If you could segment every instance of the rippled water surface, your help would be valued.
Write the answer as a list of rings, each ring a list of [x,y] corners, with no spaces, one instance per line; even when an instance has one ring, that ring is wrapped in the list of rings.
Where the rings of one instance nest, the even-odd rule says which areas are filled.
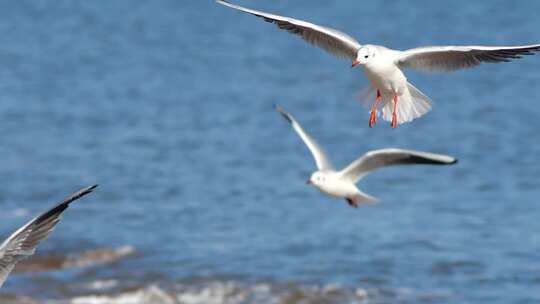
[[[14,273],[2,288],[3,303],[16,297],[28,297],[39,303],[405,303],[540,303],[540,162],[538,89],[540,85],[540,56],[448,74],[424,74],[408,71],[409,80],[435,101],[432,113],[392,131],[387,123],[379,123],[374,130],[367,127],[368,115],[355,98],[368,82],[361,72],[258,19],[206,1],[32,1],[0,2],[0,182],[0,233],[4,236],[69,193],[89,184],[100,183],[99,190],[71,207],[55,232],[37,253],[43,258],[76,255],[99,248],[133,248],[135,253],[110,263],[48,271]],[[524,44],[538,42],[540,1],[435,2],[347,1],[244,1],[238,3],[342,29],[360,40],[400,49],[433,44]],[[343,202],[324,197],[303,183],[314,167],[307,149],[273,108],[277,103],[295,115],[332,156],[336,163],[343,166],[369,149],[389,147],[411,148],[455,155],[461,161],[454,167],[405,167],[380,170],[361,182],[362,189],[383,201],[354,211]]]

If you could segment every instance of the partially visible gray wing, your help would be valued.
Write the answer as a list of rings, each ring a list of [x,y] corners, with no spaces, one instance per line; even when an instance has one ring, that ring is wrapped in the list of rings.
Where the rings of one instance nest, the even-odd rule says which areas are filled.
[[[383,149],[368,152],[345,168],[340,173],[343,177],[352,181],[352,182],[356,182],[364,176],[376,169],[382,167],[397,165],[425,164],[432,165],[447,165],[456,163],[458,160],[450,156],[417,151],[398,149]]]
[[[323,49],[336,56],[342,58],[347,58],[353,60],[356,58],[358,49],[361,47],[360,43],[353,38],[346,34],[331,28],[324,27],[300,20],[295,19],[272,14],[250,9],[221,0],[216,3],[263,18],[267,22],[275,23],[279,28],[300,36],[309,43]]]
[[[295,119],[292,115],[288,113],[280,107],[276,106],[276,110],[291,124],[293,128],[301,138],[304,142],[311,152],[315,160],[318,170],[334,170],[334,166],[327,157],[324,151],[314,139],[305,132],[301,126]]]
[[[514,46],[433,46],[415,48],[400,52],[397,56],[396,63],[402,67],[425,71],[451,71],[474,67],[484,62],[491,63],[507,62],[513,59],[521,58],[522,55],[531,55],[540,50],[540,44],[532,44],[534,45]]]
[[[3,284],[13,269],[17,261],[10,261],[6,259],[2,259],[1,261],[0,259],[0,288],[1,288]]]
[[[83,189],[71,195],[53,208],[32,220],[18,230],[0,245],[0,287],[1,287],[16,263],[25,258],[34,254],[36,248],[41,241],[47,238],[61,218],[63,211],[67,209],[70,203],[93,191],[98,185],[94,185]]]

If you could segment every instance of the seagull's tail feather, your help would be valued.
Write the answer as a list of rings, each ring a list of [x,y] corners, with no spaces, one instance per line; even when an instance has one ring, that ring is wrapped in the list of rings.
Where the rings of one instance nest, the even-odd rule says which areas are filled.
[[[398,97],[398,103],[397,114],[398,124],[409,122],[421,116],[430,111],[432,107],[432,100],[424,94],[410,83],[407,83],[407,90],[402,95]],[[394,107],[393,102],[393,96],[383,96],[382,118],[387,121],[391,121]]]
[[[378,199],[363,192],[359,190],[358,189],[358,193],[353,197],[351,199],[356,205],[365,204],[373,204],[378,202]]]

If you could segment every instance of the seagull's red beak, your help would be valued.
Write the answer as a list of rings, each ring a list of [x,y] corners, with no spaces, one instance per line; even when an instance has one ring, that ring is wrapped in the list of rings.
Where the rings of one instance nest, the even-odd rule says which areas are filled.
[[[306,182],[307,185],[310,185],[314,183],[310,180],[312,179],[308,179]]]
[[[360,64],[360,61],[356,60],[354,60],[351,66],[351,68],[353,68],[359,64]]]

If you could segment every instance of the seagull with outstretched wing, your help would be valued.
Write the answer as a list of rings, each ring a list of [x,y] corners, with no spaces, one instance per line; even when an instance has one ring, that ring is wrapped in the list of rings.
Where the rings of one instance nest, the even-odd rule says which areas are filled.
[[[381,115],[384,120],[391,121],[391,125],[394,129],[400,124],[411,121],[421,116],[431,110],[432,104],[431,100],[419,90],[409,83],[402,70],[404,68],[410,68],[423,71],[451,71],[474,67],[483,63],[494,63],[505,62],[519,58],[523,55],[530,55],[540,50],[540,44],[517,46],[434,46],[415,48],[403,51],[390,49],[380,45],[362,44],[348,35],[337,30],[300,20],[250,9],[221,0],[216,0],[219,4],[263,18],[265,21],[276,24],[279,28],[301,37],[307,42],[328,52],[338,57],[352,60],[352,68],[361,64],[370,82],[370,89],[366,92],[372,92],[376,95],[374,103],[369,102],[370,112],[369,126],[374,127],[377,117]]]
[[[314,186],[324,194],[333,197],[345,199],[351,207],[357,207],[362,203],[372,203],[377,201],[377,199],[359,190],[355,184],[361,180],[364,176],[377,169],[383,167],[398,165],[429,164],[427,165],[449,165],[457,163],[457,159],[450,156],[439,154],[409,150],[391,148],[371,151],[365,154],[343,169],[338,171],[334,167],[324,151],[316,141],[308,134],[304,130],[292,115],[288,113],[280,107],[275,108],[291,125],[304,142],[314,157],[317,169],[311,176],[306,183]]]
[[[15,232],[0,245],[0,287],[1,287],[16,264],[20,261],[34,254],[37,247],[40,242],[47,238],[61,218],[62,213],[67,209],[72,202],[92,192],[98,185],[95,185],[82,189],[71,195],[51,209],[30,221]]]

